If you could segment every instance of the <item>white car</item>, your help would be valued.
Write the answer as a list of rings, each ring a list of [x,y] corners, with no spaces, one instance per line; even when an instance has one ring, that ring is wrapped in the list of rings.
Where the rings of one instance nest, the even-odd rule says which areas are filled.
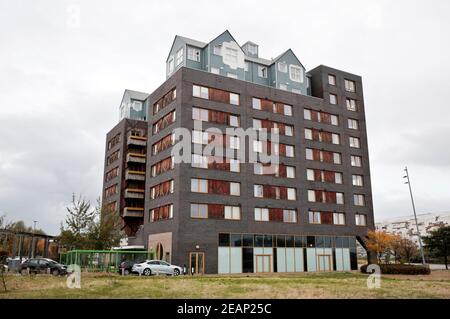
[[[137,273],[140,275],[150,276],[156,274],[161,274],[172,275],[177,276],[183,273],[183,269],[178,266],[172,265],[164,261],[158,260],[147,260],[145,262],[133,265],[132,270],[133,273]]]

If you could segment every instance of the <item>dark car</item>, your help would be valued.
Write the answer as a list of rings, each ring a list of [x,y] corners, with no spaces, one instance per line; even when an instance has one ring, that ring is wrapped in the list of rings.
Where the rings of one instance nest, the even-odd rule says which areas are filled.
[[[134,261],[124,260],[126,261],[122,261],[120,265],[119,264],[118,273],[121,275],[127,275],[131,274],[132,270],[132,268],[135,263]]]
[[[67,267],[53,260],[46,258],[31,258],[21,264],[19,268],[20,273],[24,275],[29,274],[27,273],[34,274],[45,274],[50,273],[54,276],[67,274]]]

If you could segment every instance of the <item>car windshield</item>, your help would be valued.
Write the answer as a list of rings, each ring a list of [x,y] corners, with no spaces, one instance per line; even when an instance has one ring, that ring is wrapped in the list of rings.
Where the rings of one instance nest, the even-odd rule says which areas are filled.
[[[166,266],[170,266],[170,264],[166,262],[162,261],[160,261],[161,264]]]

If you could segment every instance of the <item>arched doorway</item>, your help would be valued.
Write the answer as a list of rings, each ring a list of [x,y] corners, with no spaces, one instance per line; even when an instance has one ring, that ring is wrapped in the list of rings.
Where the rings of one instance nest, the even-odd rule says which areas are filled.
[[[164,252],[163,245],[159,242],[156,247],[156,259],[161,260],[163,260],[164,254]]]

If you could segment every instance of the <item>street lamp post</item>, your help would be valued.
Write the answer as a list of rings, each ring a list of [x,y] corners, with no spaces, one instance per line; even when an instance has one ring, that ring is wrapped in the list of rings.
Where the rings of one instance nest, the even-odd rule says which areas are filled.
[[[408,170],[406,166],[404,170],[406,174],[403,178],[407,179],[406,180],[405,184],[408,184],[412,205],[415,221],[416,225],[416,229],[418,238],[419,244],[422,260],[422,264],[425,264],[425,259],[424,254],[421,237],[420,234],[419,229],[416,212],[413,196],[410,180]]]

